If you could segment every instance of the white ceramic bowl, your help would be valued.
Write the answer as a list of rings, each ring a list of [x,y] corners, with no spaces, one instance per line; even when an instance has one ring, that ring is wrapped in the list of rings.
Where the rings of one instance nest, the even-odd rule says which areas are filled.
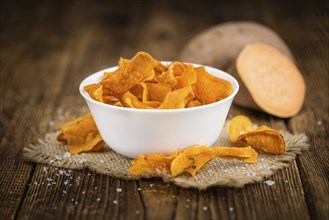
[[[92,99],[83,89],[86,85],[100,82],[104,72],[114,71],[118,67],[113,67],[99,71],[89,76],[82,81],[79,88],[81,94],[86,101],[101,135],[106,144],[119,153],[126,156],[134,158],[139,155],[143,154],[158,153],[169,154],[173,152],[178,148],[182,149],[197,144],[210,146],[215,142],[222,129],[234,97],[237,93],[239,88],[238,82],[230,75],[220,70],[211,67],[205,66],[207,71],[213,75],[228,80],[232,84],[234,89],[232,94],[228,97],[215,103],[192,108],[160,110],[138,109],[119,107],[98,102]],[[170,64],[168,61],[163,64]],[[201,65],[193,64],[196,67]]]

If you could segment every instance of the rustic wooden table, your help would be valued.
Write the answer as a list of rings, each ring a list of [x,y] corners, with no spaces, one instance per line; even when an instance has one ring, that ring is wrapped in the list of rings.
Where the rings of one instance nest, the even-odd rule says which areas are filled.
[[[1,1],[1,93],[0,196],[0,219],[183,219],[329,219],[329,205],[328,102],[329,98],[328,59],[328,2],[324,1],[302,3],[298,1],[254,1],[217,3],[213,1],[190,2],[186,1],[170,3],[163,1],[128,2],[82,1],[59,2],[54,1],[28,2],[21,3],[9,1]],[[262,113],[233,106],[230,114],[243,113],[248,114],[259,123],[265,123],[277,129],[287,130],[293,133],[306,133],[309,138],[310,150],[297,157],[290,166],[278,172],[270,178],[276,184],[272,186],[262,183],[248,185],[241,189],[220,187],[215,187],[202,191],[181,188],[157,179],[134,181],[126,181],[95,173],[88,170],[72,170],[76,183],[69,187],[65,185],[56,168],[23,161],[20,156],[23,147],[34,142],[48,132],[57,130],[64,117],[78,116],[87,111],[85,103],[78,91],[79,82],[89,74],[103,68],[115,65],[119,56],[129,57],[141,50],[148,51],[156,58],[162,60],[174,60],[176,56],[190,38],[207,27],[220,23],[234,20],[251,20],[267,25],[278,33],[288,43],[305,78],[307,86],[306,100],[300,113],[295,117],[285,120]],[[44,169],[48,169],[47,178],[57,179],[57,184],[49,188],[45,183]],[[122,192],[118,193],[115,188],[122,188]],[[63,190],[68,192],[63,196]]]

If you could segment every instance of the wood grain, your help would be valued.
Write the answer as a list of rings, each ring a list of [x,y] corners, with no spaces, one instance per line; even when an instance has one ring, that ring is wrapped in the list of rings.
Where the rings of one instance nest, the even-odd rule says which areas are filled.
[[[328,67],[328,24],[327,20],[328,3],[323,1],[313,2],[290,1],[286,2],[267,1],[239,2],[193,1],[188,4],[184,1],[167,2],[161,1],[144,2],[138,1],[123,2],[87,1],[57,2],[49,1],[17,3],[9,2],[1,3],[0,64],[1,69],[0,104],[1,141],[0,150],[0,218],[9,219],[193,219],[326,219],[329,215],[328,150]],[[116,64],[119,56],[130,58],[139,50],[146,50],[159,60],[175,60],[176,55],[189,39],[202,30],[215,24],[233,20],[253,20],[268,26],[280,34],[290,46],[307,84],[306,100],[301,113],[292,119],[283,120],[255,111],[233,106],[228,117],[241,113],[249,115],[257,124],[266,124],[274,128],[299,133],[305,132],[310,140],[311,148],[288,167],[278,172],[269,179],[276,181],[274,187],[261,183],[248,185],[241,189],[214,187],[202,191],[181,188],[157,179],[130,181],[121,180],[87,170],[68,170],[22,161],[19,155],[24,146],[35,141],[49,131],[55,131],[64,121],[87,112],[87,108],[77,89],[82,79],[91,73]]]

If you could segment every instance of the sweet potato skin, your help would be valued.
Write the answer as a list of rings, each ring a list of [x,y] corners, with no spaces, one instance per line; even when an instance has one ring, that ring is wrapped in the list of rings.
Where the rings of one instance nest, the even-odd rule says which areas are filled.
[[[178,60],[211,66],[226,71],[228,67],[236,58],[244,46],[254,42],[265,43],[277,49],[288,57],[294,61],[294,58],[287,45],[280,37],[279,35],[269,28],[263,25],[254,22],[240,21],[235,22],[228,22],[211,27],[203,31],[192,38],[183,49],[179,55]]]

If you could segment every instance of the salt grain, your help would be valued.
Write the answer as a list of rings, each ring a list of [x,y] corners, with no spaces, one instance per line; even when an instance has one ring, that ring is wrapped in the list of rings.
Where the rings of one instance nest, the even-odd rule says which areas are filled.
[[[138,191],[141,191],[141,188],[137,188]]]
[[[115,200],[112,202],[115,204],[117,204],[117,201]]]
[[[104,160],[101,160],[98,162],[103,163],[104,163]]]
[[[59,157],[61,156],[55,155],[55,159],[57,160],[61,160],[63,158]]]
[[[51,163],[52,163],[56,160],[51,159],[53,160],[48,161]]]
[[[121,188],[117,188],[116,191],[118,192],[122,192],[122,189]]]
[[[233,207],[229,207],[229,211],[231,212],[235,210],[234,209]]]
[[[322,125],[322,121],[320,119],[317,123],[318,126]]]
[[[71,155],[69,152],[65,152],[63,156],[64,158],[68,158],[72,156]]]
[[[185,205],[186,208],[189,208],[189,205]]]
[[[190,202],[190,199],[186,199],[187,202]]]
[[[139,214],[140,213],[139,210],[135,210],[137,211],[134,213]]]
[[[204,211],[207,211],[208,209],[207,205],[206,207],[205,205],[203,208]]]
[[[62,175],[64,174],[64,171],[63,170],[59,170],[59,174]]]
[[[37,184],[36,180],[34,184],[37,185],[38,183]]]
[[[64,183],[64,185],[67,185],[69,181],[67,180],[65,180]]]
[[[96,201],[98,202],[102,199],[99,198],[97,198]]]
[[[43,167],[43,172],[47,172],[47,167]]]
[[[275,184],[275,182],[271,180],[268,180],[263,183],[265,183],[269,186],[271,186]]]
[[[83,194],[85,194],[85,191],[82,191]]]
[[[66,192],[67,191],[63,190],[63,193],[66,194]]]
[[[82,164],[88,161],[86,160],[88,159],[83,158],[79,160],[79,163]]]
[[[76,200],[75,205],[78,205],[78,202]]]
[[[150,187],[154,187],[155,184],[149,184]]]
[[[52,179],[50,178],[45,179],[48,181],[52,181]]]

